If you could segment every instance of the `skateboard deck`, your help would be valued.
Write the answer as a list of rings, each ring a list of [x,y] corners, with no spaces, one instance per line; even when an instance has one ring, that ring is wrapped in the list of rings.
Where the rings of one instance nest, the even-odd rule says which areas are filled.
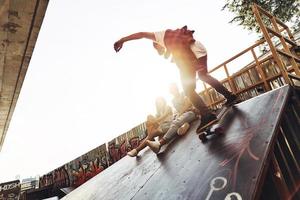
[[[196,132],[199,133],[200,133],[205,130],[209,127],[210,127],[216,123],[218,123],[229,110],[233,108],[231,107],[234,107],[234,105],[230,105],[232,106],[223,106],[220,111],[217,115],[217,119],[214,120],[210,122],[204,126],[200,128],[198,128]]]
[[[217,128],[213,130],[211,128],[207,128],[206,130],[200,133],[199,134],[199,138],[202,142],[206,142],[208,140],[207,136],[215,134],[217,135],[218,134],[223,134],[225,131],[225,129],[221,128]]]
[[[232,120],[233,116],[232,116],[236,107],[235,105],[230,105],[232,106],[226,106],[222,107],[220,112],[217,115],[217,119],[212,121],[203,127],[197,130],[197,134],[199,134],[199,139],[203,142],[205,142],[207,140],[207,136],[214,134],[220,134],[224,133],[226,128],[224,127],[228,126],[229,122]]]

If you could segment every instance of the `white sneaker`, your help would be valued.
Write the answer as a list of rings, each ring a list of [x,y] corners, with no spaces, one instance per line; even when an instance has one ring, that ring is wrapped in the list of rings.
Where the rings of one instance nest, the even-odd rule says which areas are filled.
[[[158,141],[153,141],[147,140],[146,143],[153,152],[157,154],[159,153],[161,145],[160,144]]]
[[[128,156],[133,157],[137,156],[138,153],[136,149],[134,149],[128,152],[127,153]]]
[[[177,134],[180,136],[185,135],[187,132],[190,126],[189,123],[185,122],[187,123],[184,123],[179,129],[178,127]]]

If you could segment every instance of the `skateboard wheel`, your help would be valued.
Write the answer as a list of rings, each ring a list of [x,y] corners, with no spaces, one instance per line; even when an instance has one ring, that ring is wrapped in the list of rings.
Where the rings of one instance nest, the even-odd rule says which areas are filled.
[[[199,139],[203,142],[207,141],[206,133],[204,132],[203,132],[199,134]]]

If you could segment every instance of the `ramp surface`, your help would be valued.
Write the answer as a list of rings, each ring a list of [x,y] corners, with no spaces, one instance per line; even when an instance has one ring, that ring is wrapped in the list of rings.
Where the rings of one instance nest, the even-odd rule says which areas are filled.
[[[188,134],[181,138],[174,140],[161,155],[157,156],[151,152],[148,148],[141,152],[139,158],[125,157],[101,173],[66,196],[64,199],[108,199],[110,200],[121,199],[151,200],[156,199],[187,199],[191,200],[226,199],[254,199],[255,195],[260,187],[260,183],[268,157],[269,152],[273,142],[276,128],[288,97],[289,89],[289,85],[264,94],[241,103],[237,105],[238,110],[230,127],[225,135],[219,136],[212,136],[206,143],[202,143],[195,132],[197,123],[194,124]]]

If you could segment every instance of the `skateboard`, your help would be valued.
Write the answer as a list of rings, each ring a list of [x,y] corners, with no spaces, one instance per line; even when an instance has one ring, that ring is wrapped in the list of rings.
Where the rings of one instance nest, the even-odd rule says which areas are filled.
[[[207,136],[215,134],[217,135],[219,134],[223,134],[229,125],[233,118],[234,111],[236,110],[236,106],[234,105],[230,105],[232,106],[223,106],[217,115],[217,119],[214,120],[209,123],[203,127],[197,130],[197,134],[199,134],[199,138],[202,142],[206,142],[207,140]]]

